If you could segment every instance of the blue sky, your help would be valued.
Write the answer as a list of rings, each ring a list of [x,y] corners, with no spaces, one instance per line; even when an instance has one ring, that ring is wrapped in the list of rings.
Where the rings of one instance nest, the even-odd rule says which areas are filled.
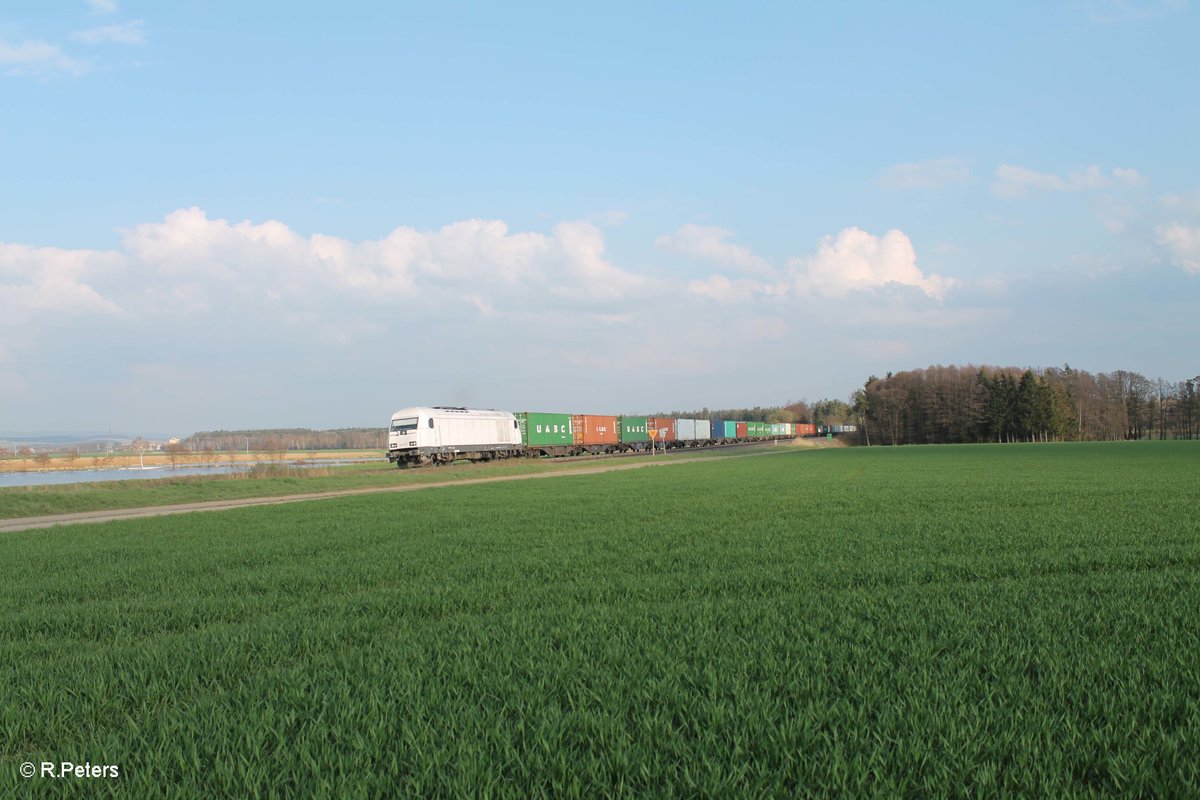
[[[7,2],[0,23],[0,430],[91,429],[185,433],[213,427],[374,425],[402,405],[443,403],[596,413],[753,405],[848,395],[870,375],[942,363],[1128,369],[1174,381],[1195,375],[1200,282],[1200,104],[1197,12],[1182,0],[979,4],[563,4],[189,3]]]

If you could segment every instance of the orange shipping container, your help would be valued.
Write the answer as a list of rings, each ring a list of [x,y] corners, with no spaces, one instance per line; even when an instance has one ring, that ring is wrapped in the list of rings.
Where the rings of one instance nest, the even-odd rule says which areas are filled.
[[[743,439],[748,438],[748,423],[744,422],[737,422],[735,430],[736,438]]]
[[[796,436],[816,436],[816,425],[812,423],[796,423]]]
[[[647,430],[656,429],[658,432],[655,440],[659,442],[667,442],[676,440],[676,423],[674,418],[647,418]]]
[[[618,444],[619,440],[618,417],[612,416],[574,415],[573,422],[574,444],[581,445]]]

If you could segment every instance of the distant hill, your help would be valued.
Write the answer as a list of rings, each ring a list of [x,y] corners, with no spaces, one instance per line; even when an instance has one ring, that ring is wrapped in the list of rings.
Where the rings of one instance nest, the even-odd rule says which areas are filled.
[[[99,449],[111,445],[118,447],[125,445],[132,441],[137,436],[123,433],[90,432],[39,431],[28,432],[0,431],[0,447],[12,449],[17,447],[54,448],[77,447],[81,449]],[[142,438],[150,439],[155,437],[141,433]]]

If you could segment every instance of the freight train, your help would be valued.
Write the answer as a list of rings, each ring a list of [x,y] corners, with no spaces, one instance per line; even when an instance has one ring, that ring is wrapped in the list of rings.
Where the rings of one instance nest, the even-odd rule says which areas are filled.
[[[388,459],[399,467],[418,466],[463,460],[484,461],[514,457],[563,456],[708,446],[817,435],[817,426],[810,424],[751,422],[720,419],[694,419],[503,411],[434,406],[404,408],[392,414],[388,437]]]

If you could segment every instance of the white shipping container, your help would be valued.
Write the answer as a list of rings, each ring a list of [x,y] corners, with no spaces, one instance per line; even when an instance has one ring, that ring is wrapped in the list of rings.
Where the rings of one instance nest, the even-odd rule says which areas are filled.
[[[696,428],[695,432],[697,440],[707,440],[712,438],[711,425],[711,420],[705,419],[700,420],[696,420]]]
[[[676,441],[692,441],[696,440],[696,419],[676,419]]]

